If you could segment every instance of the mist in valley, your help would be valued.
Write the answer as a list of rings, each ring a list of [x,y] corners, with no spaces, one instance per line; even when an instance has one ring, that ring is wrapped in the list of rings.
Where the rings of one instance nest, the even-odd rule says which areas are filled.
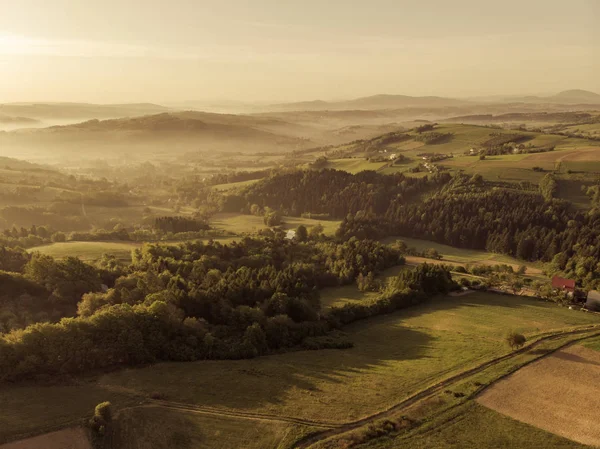
[[[600,444],[594,377],[599,361],[600,245],[600,6],[593,0],[502,1],[493,4],[472,0],[416,2],[258,1],[20,0],[0,7],[0,449],[32,447],[191,449],[327,449],[419,447],[581,448]]]

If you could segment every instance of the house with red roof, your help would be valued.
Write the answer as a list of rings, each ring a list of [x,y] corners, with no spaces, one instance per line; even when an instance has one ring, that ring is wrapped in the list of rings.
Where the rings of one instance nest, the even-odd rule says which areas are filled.
[[[552,288],[555,290],[563,291],[572,296],[575,292],[575,280],[563,278],[562,277],[554,276],[552,279]]]

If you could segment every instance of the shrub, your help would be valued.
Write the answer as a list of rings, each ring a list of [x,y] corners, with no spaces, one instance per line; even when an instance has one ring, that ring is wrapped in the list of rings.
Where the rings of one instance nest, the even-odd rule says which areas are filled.
[[[515,332],[511,332],[506,338],[506,340],[508,344],[513,350],[521,348],[526,343],[526,339],[524,335]]]

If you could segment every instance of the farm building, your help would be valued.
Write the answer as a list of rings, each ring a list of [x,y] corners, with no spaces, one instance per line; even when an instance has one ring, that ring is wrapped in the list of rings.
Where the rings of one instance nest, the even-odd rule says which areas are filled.
[[[555,290],[563,291],[570,295],[573,295],[575,291],[575,281],[571,279],[562,278],[555,275],[552,279],[552,288]]]
[[[590,310],[599,311],[600,313],[600,291],[594,290],[588,292],[586,304],[585,303],[586,308]]]

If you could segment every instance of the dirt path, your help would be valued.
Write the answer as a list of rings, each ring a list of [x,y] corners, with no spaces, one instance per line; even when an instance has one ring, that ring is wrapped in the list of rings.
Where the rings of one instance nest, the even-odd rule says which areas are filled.
[[[117,410],[115,417],[126,410],[148,407],[164,408],[219,417],[294,424],[323,429],[297,441],[291,448],[296,449],[305,449],[325,439],[343,434],[381,419],[392,418],[404,409],[436,394],[454,384],[497,364],[533,350],[542,343],[560,338],[565,336],[583,334],[583,336],[569,341],[559,347],[536,358],[527,364],[533,363],[579,341],[593,337],[600,336],[600,325],[594,325],[565,332],[548,335],[516,351],[480,364],[468,370],[448,378],[426,389],[416,393],[391,407],[385,410],[349,423],[339,424],[323,421],[317,421],[286,416],[266,414],[216,408],[205,406],[198,406],[166,400],[149,400],[145,399],[138,405],[127,407]],[[12,442],[4,445],[0,445],[0,449],[30,449],[41,447],[52,449],[90,449],[87,437],[83,438],[80,433],[86,434],[81,428],[72,427],[63,430]],[[139,392],[127,391],[133,394],[139,394]],[[492,385],[507,376],[495,381]]]
[[[534,362],[576,342],[585,339],[600,336],[600,332],[591,333],[593,330],[598,330],[598,326],[591,326],[584,329],[579,329],[543,337],[531,344],[513,352],[481,364],[468,370],[444,380],[435,385],[415,394],[386,410],[361,419],[353,422],[348,423],[333,429],[311,434],[295,443],[292,449],[304,449],[309,448],[318,442],[335,436],[340,435],[364,426],[375,421],[395,416],[404,409],[418,402],[442,391],[454,383],[465,379],[490,367],[530,351],[545,342],[569,335],[575,335],[583,333],[590,333],[580,338],[569,341],[559,347],[540,356],[531,362]]]
[[[121,409],[118,413],[124,410],[145,407],[156,407],[165,408],[214,416],[236,418],[259,421],[263,421],[280,422],[329,429],[336,429],[343,425],[331,423],[304,419],[278,415],[273,415],[232,410],[226,410],[215,408],[202,406],[198,406],[170,401],[162,400],[153,400],[148,403],[141,405]]]
[[[393,417],[406,408],[422,400],[430,397],[449,387],[453,384],[480,372],[490,367],[535,349],[542,343],[570,335],[585,334],[580,338],[572,340],[551,351],[542,355],[530,362],[534,362],[576,342],[585,339],[600,336],[600,325],[595,325],[545,336],[520,349],[478,365],[468,370],[448,378],[432,386],[413,395],[385,410],[349,423],[339,424],[330,422],[309,420],[292,417],[223,409],[205,406],[198,406],[166,400],[151,400],[135,406],[124,408],[118,411],[116,415],[125,410],[146,407],[158,407],[213,416],[261,421],[281,422],[325,429],[307,436],[294,444],[293,449],[305,449],[325,439],[346,433],[378,420]]]

